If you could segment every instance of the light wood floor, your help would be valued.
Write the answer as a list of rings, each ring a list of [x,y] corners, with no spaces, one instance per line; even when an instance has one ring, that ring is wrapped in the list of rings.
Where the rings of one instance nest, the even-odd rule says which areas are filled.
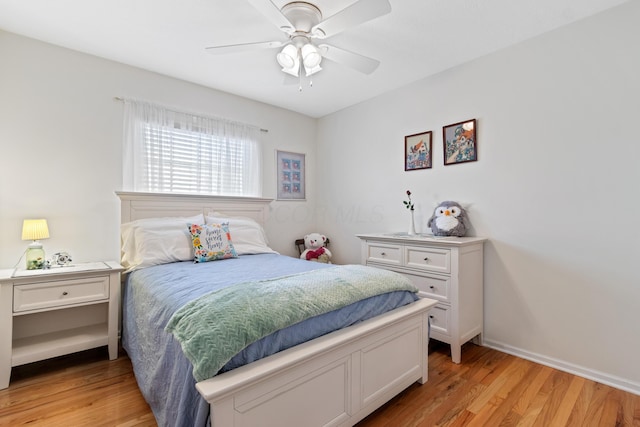
[[[448,346],[434,342],[430,349],[429,364],[429,381],[422,386],[415,384],[386,405],[361,422],[357,427],[440,426],[620,426],[640,426],[640,397],[578,377],[483,347],[468,344],[464,346],[462,365],[452,364]],[[155,421],[136,384],[129,360],[124,353],[116,361],[108,361],[106,349],[99,349],[14,368],[10,388],[0,391],[0,426],[156,426]]]

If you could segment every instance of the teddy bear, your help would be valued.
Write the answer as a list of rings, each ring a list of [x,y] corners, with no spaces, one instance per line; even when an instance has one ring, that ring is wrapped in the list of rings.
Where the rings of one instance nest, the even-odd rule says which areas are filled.
[[[301,259],[306,260],[323,263],[331,263],[331,259],[332,255],[328,248],[324,246],[327,240],[326,236],[319,233],[312,233],[304,236],[305,249],[300,256]]]

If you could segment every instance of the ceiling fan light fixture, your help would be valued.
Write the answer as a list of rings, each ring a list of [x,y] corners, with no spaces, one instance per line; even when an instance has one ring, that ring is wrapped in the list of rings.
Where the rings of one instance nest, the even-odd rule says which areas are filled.
[[[314,67],[308,67],[305,65],[304,67],[306,72],[306,76],[308,77],[322,70],[322,68],[318,65]]]
[[[298,61],[296,65],[292,67],[286,68],[283,67],[282,70],[283,72],[291,75],[295,77],[298,77],[299,75],[299,63]]]
[[[283,67],[283,71],[285,69],[298,68],[299,64],[298,51],[296,47],[291,44],[287,44],[277,55],[276,58],[279,64]],[[298,64],[298,66],[295,65]]]
[[[320,52],[315,46],[310,43],[307,43],[302,46],[301,51],[301,55],[304,65],[306,69],[314,69],[319,66],[322,59]]]

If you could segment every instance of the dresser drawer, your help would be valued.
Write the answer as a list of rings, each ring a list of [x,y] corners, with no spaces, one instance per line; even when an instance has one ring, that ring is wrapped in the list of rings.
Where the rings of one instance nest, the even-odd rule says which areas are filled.
[[[443,273],[450,273],[451,269],[451,252],[449,249],[429,248],[422,247],[406,246],[405,249],[405,265],[408,267],[428,271]]]
[[[402,247],[399,245],[375,243],[370,243],[366,245],[367,255],[367,263],[372,262],[398,266],[401,265]]]
[[[442,304],[438,304],[432,308],[429,313],[429,319],[431,331],[434,339],[439,339],[438,335],[449,336],[450,334],[449,328],[450,322],[450,317],[451,307],[447,305]]]
[[[95,301],[108,300],[109,296],[109,276],[100,277],[55,281],[36,283],[25,285],[18,285],[14,287],[13,312],[19,312],[52,308]]]
[[[405,272],[404,275],[412,281],[415,286],[419,289],[419,293],[421,297],[429,298],[447,302],[450,302],[451,282],[450,277],[442,276],[444,277],[430,276],[421,276]]]

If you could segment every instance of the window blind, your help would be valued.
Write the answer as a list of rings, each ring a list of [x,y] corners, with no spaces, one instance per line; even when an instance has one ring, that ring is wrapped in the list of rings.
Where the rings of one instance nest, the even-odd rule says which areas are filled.
[[[259,129],[251,126],[216,118],[205,117],[171,110],[164,107],[137,101],[125,100],[125,140],[124,180],[125,186],[135,191],[208,194],[242,196],[261,196],[261,152],[258,141]]]

